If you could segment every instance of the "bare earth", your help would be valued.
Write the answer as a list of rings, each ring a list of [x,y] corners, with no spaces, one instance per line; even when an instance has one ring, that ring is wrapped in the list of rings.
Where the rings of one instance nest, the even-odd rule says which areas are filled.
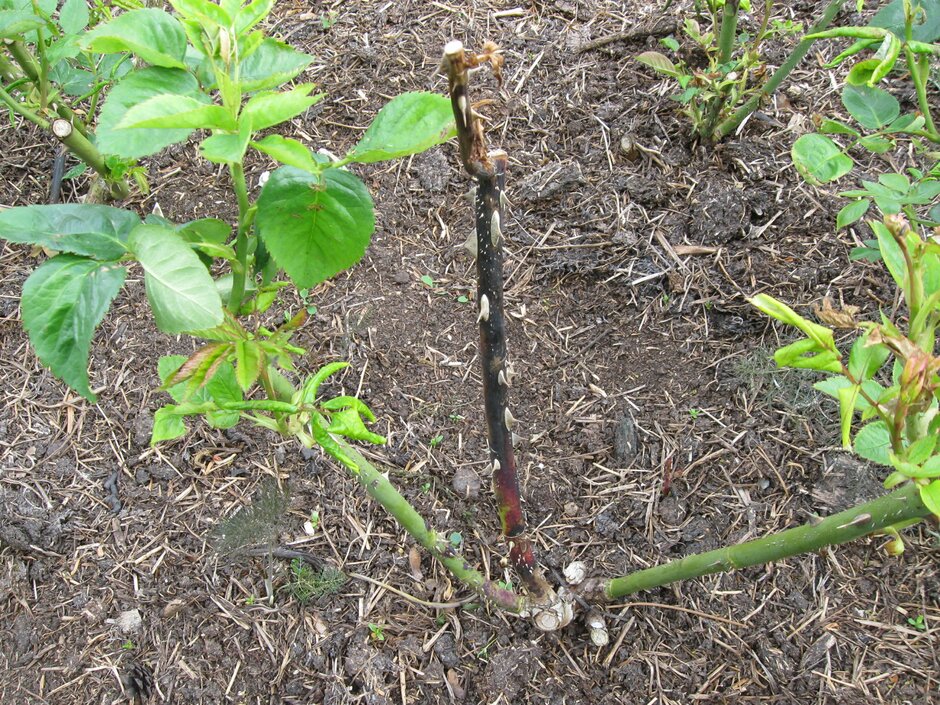
[[[890,559],[873,538],[833,551],[646,592],[610,609],[611,644],[594,648],[582,620],[553,635],[477,604],[441,611],[404,599],[385,585],[430,602],[468,597],[333,464],[255,429],[221,432],[195,422],[187,440],[149,448],[151,415],[164,401],[155,370],[160,352],[191,353],[194,342],[160,336],[148,315],[139,271],[97,334],[90,370],[101,403],[88,405],[39,367],[19,323],[19,287],[43,254],[5,244],[0,267],[0,703],[126,703],[132,673],[153,672],[155,703],[236,703],[897,703],[938,703],[939,545],[935,524],[910,530],[904,556]],[[834,233],[837,191],[806,187],[789,164],[789,147],[817,113],[838,113],[838,96],[820,62],[839,48],[820,44],[779,96],[733,138],[716,147],[691,144],[667,87],[631,58],[656,44],[664,21],[682,18],[689,1],[668,10],[621,2],[293,2],[280,2],[270,30],[317,59],[306,75],[330,95],[294,126],[293,136],[341,154],[384,101],[405,90],[446,90],[437,68],[443,43],[456,36],[473,50],[492,39],[506,52],[505,84],[478,73],[474,96],[488,99],[489,141],[510,154],[507,290],[511,354],[519,375],[512,391],[529,520],[549,574],[578,558],[596,574],[613,575],[784,528],[878,494],[883,473],[840,452],[835,406],[812,391],[813,375],[774,372],[768,357],[785,336],[749,307],[743,297],[763,290],[806,311],[826,295],[872,312],[894,305],[887,279],[875,265],[847,261],[863,231]],[[336,359],[352,363],[333,391],[357,392],[375,411],[390,445],[369,452],[437,529],[460,534],[466,555],[500,579],[505,551],[488,487],[475,320],[474,261],[462,246],[473,225],[464,178],[451,143],[403,163],[357,169],[373,190],[379,215],[375,239],[361,265],[308,294],[318,310],[298,336],[309,370]],[[337,593],[302,604],[287,591],[289,561],[218,554],[209,539],[220,518],[247,504],[272,477],[291,491],[278,542],[378,582],[352,579]],[[128,204],[146,213],[158,202],[167,217],[234,216],[226,175],[197,158],[193,142],[147,162],[154,191]],[[0,160],[0,205],[43,203],[55,147],[40,132],[4,122]],[[804,23],[825,3],[795,2],[789,10]],[[582,52],[588,42],[625,30],[636,36]],[[248,172],[252,184],[270,165],[259,158]],[[88,185],[78,180],[65,195],[75,201]],[[264,587],[269,568],[274,574],[272,602]],[[118,619],[136,609],[139,626]],[[926,631],[907,622],[925,615]]]

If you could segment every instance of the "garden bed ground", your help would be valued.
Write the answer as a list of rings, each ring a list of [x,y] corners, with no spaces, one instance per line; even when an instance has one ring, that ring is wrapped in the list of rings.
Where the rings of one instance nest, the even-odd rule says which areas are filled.
[[[121,679],[138,663],[154,672],[157,703],[692,703],[924,703],[938,699],[938,536],[929,526],[913,529],[903,558],[888,558],[873,539],[828,552],[651,591],[611,607],[611,644],[592,647],[582,621],[551,635],[480,606],[442,611],[415,604],[372,582],[352,579],[336,594],[302,605],[283,590],[265,600],[265,558],[220,556],[208,540],[219,519],[250,501],[266,478],[276,477],[291,491],[279,541],[428,601],[465,597],[361,491],[334,465],[253,429],[218,432],[198,423],[186,441],[148,448],[151,415],[162,402],[155,370],[158,353],[192,351],[192,342],[159,336],[148,316],[140,277],[129,285],[98,333],[90,369],[100,404],[88,405],[39,367],[18,322],[19,286],[43,254],[5,245],[0,263],[0,695],[2,703],[120,703]],[[386,98],[408,89],[446,90],[437,67],[443,43],[456,36],[472,49],[491,38],[506,51],[503,89],[481,76],[476,97],[489,97],[490,141],[510,153],[507,291],[511,356],[519,374],[511,398],[521,437],[517,450],[541,562],[552,575],[577,557],[598,574],[615,574],[784,528],[878,494],[883,470],[859,463],[838,449],[834,406],[811,390],[812,375],[774,373],[769,358],[779,334],[743,297],[764,290],[805,310],[826,296],[873,311],[895,304],[878,267],[847,260],[859,234],[832,232],[839,199],[801,183],[789,163],[789,147],[817,112],[837,111],[829,75],[812,56],[780,95],[733,138],[716,147],[692,144],[664,85],[630,58],[657,42],[641,29],[663,25],[660,8],[620,2],[279,3],[275,32],[317,58],[307,75],[331,96],[295,125],[296,135],[342,153]],[[299,335],[310,370],[334,359],[352,363],[341,384],[371,404],[390,444],[371,453],[437,528],[461,533],[466,554],[498,578],[504,553],[488,487],[475,320],[473,260],[463,246],[472,226],[465,179],[448,144],[407,162],[359,170],[373,189],[379,216],[374,242],[360,266],[308,294],[317,311]],[[176,219],[231,214],[224,174],[197,158],[191,143],[148,163],[154,191],[134,204]],[[44,134],[5,125],[0,160],[0,204],[43,203],[54,152]],[[139,631],[124,633],[112,620],[133,609],[143,618]],[[584,51],[589,41],[627,30],[637,37]],[[790,8],[804,22],[821,3],[798,2]],[[288,563],[281,560],[274,586],[284,586]],[[679,1],[664,19],[679,18],[689,3]],[[268,165],[259,160],[249,175],[253,184]],[[908,623],[925,615],[926,632]]]

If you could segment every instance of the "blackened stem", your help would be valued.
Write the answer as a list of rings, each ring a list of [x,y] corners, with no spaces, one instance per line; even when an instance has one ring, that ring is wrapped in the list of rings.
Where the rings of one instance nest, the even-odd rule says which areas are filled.
[[[480,341],[480,353],[483,369],[483,395],[488,434],[490,462],[493,469],[493,483],[503,534],[511,541],[510,558],[524,578],[534,570],[534,560],[530,544],[525,537],[526,523],[521,504],[520,490],[512,443],[512,418],[508,405],[508,393],[512,375],[507,355],[507,339],[503,298],[501,203],[505,181],[507,158],[505,152],[494,152],[489,155],[494,170],[481,171],[477,176],[476,213],[478,290]]]
[[[526,525],[512,443],[513,418],[508,408],[508,393],[513,373],[507,357],[507,339],[503,298],[502,235],[502,205],[508,159],[504,151],[486,152],[482,127],[469,102],[467,60],[462,45],[453,42],[445,50],[445,59],[463,166],[477,182],[475,203],[480,341],[480,355],[482,363],[484,404],[494,488],[502,530],[510,545],[510,561],[530,593],[540,596],[549,594],[548,585],[537,568],[531,544],[526,534]]]

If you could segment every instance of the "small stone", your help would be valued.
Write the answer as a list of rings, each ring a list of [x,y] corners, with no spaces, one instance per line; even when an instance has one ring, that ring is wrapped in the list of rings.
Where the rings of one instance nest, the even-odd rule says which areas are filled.
[[[587,574],[587,568],[584,562],[578,561],[574,561],[564,568],[563,572],[566,582],[570,585],[578,585],[583,582]]]
[[[445,632],[435,643],[433,649],[435,654],[440,660],[443,665],[448,668],[455,668],[461,663],[456,651],[456,644],[452,634]]]
[[[418,171],[418,183],[426,190],[432,192],[440,192],[446,189],[447,184],[451,169],[446,157],[441,150],[436,149],[425,153],[415,159],[415,165]]]
[[[580,510],[577,504],[573,502],[569,502],[564,505],[563,511],[565,516],[569,517],[573,517],[579,514]]]
[[[133,609],[121,613],[113,622],[118,631],[123,635],[129,635],[138,633],[142,628],[142,618],[139,610]]]
[[[599,612],[593,611],[588,614],[586,621],[590,633],[590,637],[595,646],[601,647],[609,644],[609,635],[604,618]]]
[[[401,270],[397,270],[393,275],[393,281],[397,284],[402,285],[408,283],[410,278],[407,272]]]
[[[185,600],[178,598],[172,600],[166,605],[162,611],[162,616],[169,619],[174,617],[182,611],[185,606]]]
[[[595,528],[597,532],[606,537],[612,536],[614,534],[619,530],[619,524],[613,519],[609,513],[605,511],[598,515],[595,520]]]
[[[452,482],[452,486],[455,492],[464,497],[468,498],[477,497],[481,488],[481,482],[479,477],[474,470],[467,466],[459,466],[455,473]]]
[[[621,139],[620,146],[621,151],[628,160],[633,161],[639,157],[639,150],[633,136],[629,134],[625,134]]]
[[[639,441],[635,423],[630,415],[626,414],[620,418],[614,429],[614,451],[617,461],[625,464],[631,462],[637,455]]]
[[[147,467],[147,470],[152,478],[163,481],[168,481],[176,477],[176,471],[170,466],[152,465]]]
[[[447,680],[454,694],[454,698],[458,701],[462,701],[465,696],[465,691],[461,685],[459,677],[457,673],[454,669],[449,669],[446,674]]]

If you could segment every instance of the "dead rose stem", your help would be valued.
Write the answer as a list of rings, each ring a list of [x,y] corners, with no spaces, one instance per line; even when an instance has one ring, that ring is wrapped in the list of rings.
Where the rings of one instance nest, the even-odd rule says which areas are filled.
[[[887,531],[897,525],[929,517],[932,513],[922,502],[918,485],[908,483],[893,492],[872,501],[822,519],[817,519],[798,527],[743,543],[685,557],[681,559],[612,579],[593,579],[584,583],[578,592],[587,599],[607,602],[636,592],[702,576],[763,564],[841,544],[874,533]]]
[[[502,150],[487,153],[481,121],[473,109],[468,94],[468,70],[485,62],[493,63],[497,76],[501,59],[491,46],[480,56],[466,55],[462,43],[454,41],[445,46],[444,61],[462,161],[467,171],[477,182],[474,213],[477,238],[478,315],[485,415],[488,435],[489,457],[502,532],[509,543],[509,560],[529,593],[539,600],[550,600],[551,590],[537,567],[527,530],[512,442],[512,427],[515,421],[508,406],[508,394],[514,374],[508,359],[507,338],[503,303],[502,230],[502,207],[508,157]]]

